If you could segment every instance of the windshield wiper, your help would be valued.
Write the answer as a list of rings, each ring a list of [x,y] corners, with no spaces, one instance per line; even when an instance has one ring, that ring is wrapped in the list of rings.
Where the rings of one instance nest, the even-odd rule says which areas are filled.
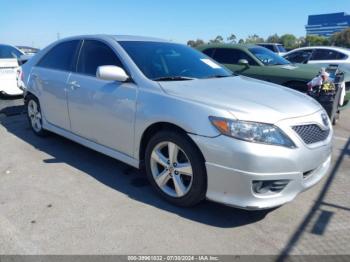
[[[179,81],[194,80],[194,78],[182,76],[167,76],[163,77],[160,77],[152,79],[154,81]]]
[[[212,75],[206,78],[222,78],[236,76],[236,74],[231,74],[229,75]]]

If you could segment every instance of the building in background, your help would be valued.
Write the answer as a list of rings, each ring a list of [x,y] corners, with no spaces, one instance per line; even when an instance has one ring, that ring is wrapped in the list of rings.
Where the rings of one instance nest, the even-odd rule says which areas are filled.
[[[343,31],[345,29],[350,27],[350,15],[344,12],[343,12],[338,13],[323,14],[315,15],[310,15],[308,19],[308,24],[305,26],[307,35],[315,35],[328,37],[337,32]]]

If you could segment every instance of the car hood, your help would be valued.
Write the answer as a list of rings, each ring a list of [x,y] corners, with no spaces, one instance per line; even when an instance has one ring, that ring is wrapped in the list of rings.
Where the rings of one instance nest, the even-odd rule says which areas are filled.
[[[174,81],[158,82],[167,94],[205,104],[220,109],[224,109],[230,112],[237,118],[243,120],[255,121],[269,123],[275,123],[283,119],[292,118],[312,114],[321,109],[321,106],[313,99],[301,93],[288,88],[266,82],[246,77],[238,76],[233,77],[208,79],[199,79],[187,81]]]

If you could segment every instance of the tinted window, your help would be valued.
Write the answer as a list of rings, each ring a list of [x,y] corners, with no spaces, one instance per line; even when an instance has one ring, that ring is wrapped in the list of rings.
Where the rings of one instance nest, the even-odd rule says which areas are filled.
[[[208,56],[210,57],[214,57],[213,56],[215,49],[216,48],[211,48],[201,51]]]
[[[341,58],[343,54],[340,53],[336,51],[327,49],[316,49],[312,56],[310,60],[330,60],[343,59]]]
[[[258,45],[266,48],[274,52],[277,51],[275,50],[273,45],[259,44]]]
[[[238,64],[239,62],[239,60],[243,59],[247,60],[250,65],[257,65],[257,64],[249,55],[244,52],[240,50],[233,49],[227,48],[217,48],[215,51],[214,56],[213,58],[220,63],[225,64]]]
[[[36,66],[47,68],[59,70],[69,71],[73,71],[73,61],[77,50],[79,45],[79,40],[73,40],[75,41],[70,41],[61,43],[52,48],[39,62]]]
[[[120,41],[119,43],[124,49],[146,77],[157,81],[160,78],[178,77],[197,78],[223,77],[232,75],[232,73],[212,60],[202,53],[187,46],[175,43],[161,42],[127,41]]]
[[[88,75],[92,76],[96,76],[96,71],[99,66],[108,65],[113,65],[121,67],[123,66],[117,56],[110,47],[103,43],[99,41],[91,40],[85,40],[80,53],[77,70],[77,72]]]
[[[282,52],[286,52],[286,50],[283,45],[276,45],[278,51],[284,53]]]
[[[3,58],[3,59],[12,58],[18,58],[23,54],[15,48],[11,46],[4,45],[0,45],[0,59]]]
[[[293,63],[304,63],[308,61],[313,50],[304,50],[300,51],[297,51],[289,54],[285,56],[284,57],[288,60]]]

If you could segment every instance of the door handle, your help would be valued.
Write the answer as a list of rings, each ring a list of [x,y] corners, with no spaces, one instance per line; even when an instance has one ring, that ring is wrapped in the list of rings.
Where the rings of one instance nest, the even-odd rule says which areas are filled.
[[[72,90],[75,90],[81,87],[78,83],[77,81],[73,81],[69,83]]]

